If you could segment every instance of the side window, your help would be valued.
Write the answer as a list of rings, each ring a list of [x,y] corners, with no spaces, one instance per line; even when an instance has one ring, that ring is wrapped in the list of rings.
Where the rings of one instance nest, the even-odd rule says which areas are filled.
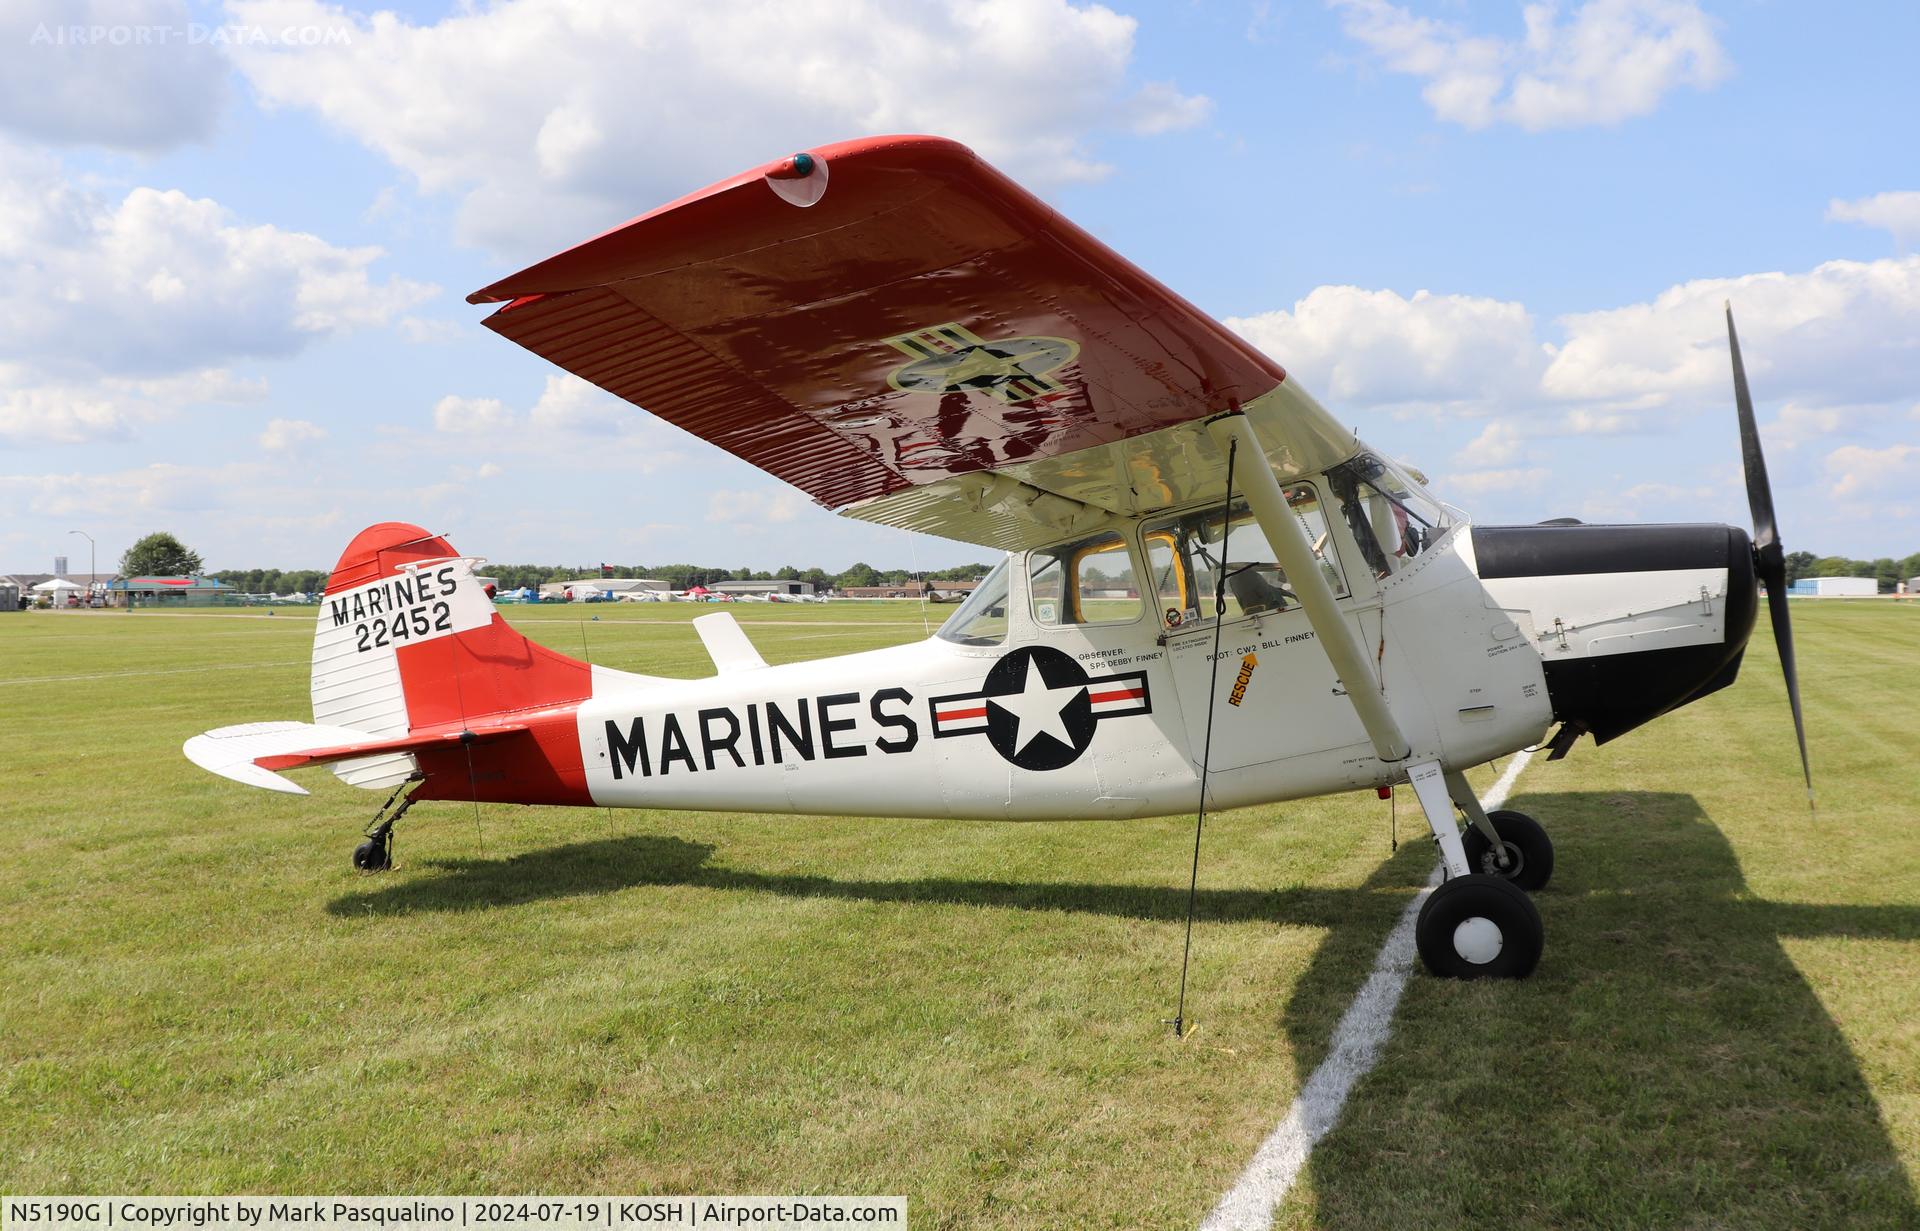
[[[1124,538],[1116,533],[1107,533],[1033,552],[1029,561],[1034,615],[1042,625],[1064,625],[1126,623],[1137,619],[1144,607],[1133,558]]]
[[[1224,515],[1220,507],[1198,510],[1146,526],[1145,534],[1163,621],[1169,627],[1214,618],[1217,581],[1225,573],[1225,618],[1288,611],[1298,606],[1298,599],[1267,538],[1245,502],[1237,499]],[[1332,553],[1324,510],[1314,486],[1302,483],[1285,489],[1290,511],[1299,520],[1322,573],[1336,594],[1346,594],[1346,582]]]

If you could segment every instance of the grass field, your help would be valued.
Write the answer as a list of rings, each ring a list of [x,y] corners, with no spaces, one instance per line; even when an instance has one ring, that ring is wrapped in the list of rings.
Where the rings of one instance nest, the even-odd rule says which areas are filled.
[[[309,770],[313,798],[267,795],[201,773],[178,754],[186,736],[228,722],[307,716],[308,613],[0,615],[0,859],[1,1189],[10,1192],[904,1192],[915,1227],[1191,1227],[1229,1184],[1313,1068],[1386,933],[1433,864],[1417,811],[1401,800],[1398,855],[1390,855],[1388,805],[1361,794],[1221,815],[1206,834],[1187,1041],[1170,1038],[1192,820],[1027,825],[485,807],[421,806],[400,828],[395,872],[362,877],[347,858],[378,798]],[[1536,977],[1508,985],[1412,980],[1385,1050],[1277,1220],[1282,1227],[1914,1227],[1920,1150],[1920,840],[1913,772],[1920,736],[1920,607],[1796,605],[1821,818],[1808,822],[1778,668],[1762,631],[1737,686],[1611,745],[1527,768],[1513,798],[1556,837],[1559,870],[1539,900],[1549,947]],[[616,607],[583,626],[579,607],[507,609],[530,636],[606,665],[684,676],[708,670],[686,606]],[[769,661],[821,656],[921,637],[917,607],[736,607]]]

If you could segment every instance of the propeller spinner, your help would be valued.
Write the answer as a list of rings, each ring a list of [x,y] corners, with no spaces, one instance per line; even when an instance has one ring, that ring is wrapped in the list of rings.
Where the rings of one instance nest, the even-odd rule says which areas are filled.
[[[1757,577],[1767,593],[1769,616],[1785,679],[1805,781],[1810,810],[1815,806],[1789,614],[1784,550],[1779,540],[1770,485],[1730,303],[1725,307],[1747,492],[1753,523],[1752,541]]]

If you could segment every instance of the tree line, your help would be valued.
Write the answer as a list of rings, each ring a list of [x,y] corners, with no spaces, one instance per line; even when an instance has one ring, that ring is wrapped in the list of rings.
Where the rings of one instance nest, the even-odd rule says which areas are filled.
[[[1899,560],[1884,557],[1869,561],[1834,556],[1820,557],[1811,552],[1787,553],[1784,562],[1789,583],[1805,578],[1826,577],[1870,577],[1877,580],[1879,594],[1893,593],[1898,583],[1920,576],[1920,551]]]
[[[912,579],[947,581],[983,578],[991,566],[982,562],[929,571],[901,569],[880,570],[861,561],[835,574],[816,567],[803,569],[790,565],[771,571],[684,564],[564,566],[520,564],[490,566],[487,574],[497,578],[501,589],[514,589],[602,574],[620,578],[648,577],[664,580],[677,590],[722,581],[798,580],[811,583],[816,590],[901,584]],[[1799,551],[1784,557],[1789,582],[1812,577],[1868,577],[1876,579],[1880,593],[1892,593],[1899,582],[1920,576],[1920,551],[1903,558],[1854,559]],[[120,559],[121,576],[198,574],[202,559],[172,535],[159,531],[140,540]],[[327,573],[321,570],[229,569],[210,574],[213,578],[246,593],[313,592],[323,587]]]
[[[865,563],[857,563],[836,574],[817,568],[801,569],[790,565],[771,571],[684,564],[606,566],[605,576],[620,578],[652,578],[665,581],[676,590],[728,580],[751,581],[794,580],[811,583],[816,591],[861,586],[897,585],[913,579],[937,581],[976,580],[985,576],[991,565],[969,564],[938,570],[877,569]],[[209,575],[243,593],[315,592],[323,588],[328,574],[324,570],[228,569]],[[601,564],[567,567],[551,565],[486,565],[482,574],[495,578],[501,591],[603,575]]]

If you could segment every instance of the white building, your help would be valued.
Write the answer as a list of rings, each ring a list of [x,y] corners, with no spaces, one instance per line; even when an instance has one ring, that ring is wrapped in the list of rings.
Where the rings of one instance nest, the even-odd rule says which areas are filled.
[[[572,588],[579,596],[591,592],[616,596],[641,591],[670,591],[670,584],[664,580],[647,578],[604,578],[595,576],[562,581],[542,583],[539,587],[539,593],[544,596],[559,596]]]

